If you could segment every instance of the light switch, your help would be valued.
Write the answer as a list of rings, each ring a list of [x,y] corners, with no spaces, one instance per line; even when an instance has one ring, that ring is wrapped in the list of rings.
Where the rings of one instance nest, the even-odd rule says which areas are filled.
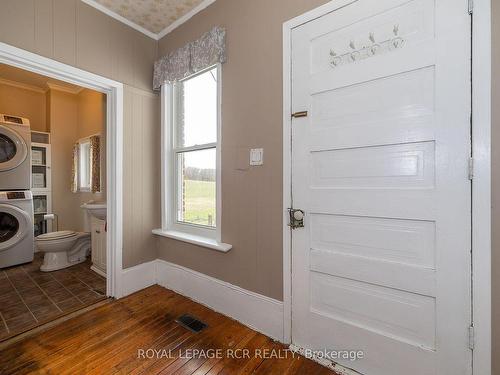
[[[250,165],[253,166],[263,165],[263,154],[264,150],[262,148],[258,148],[256,149],[251,149],[250,152]]]

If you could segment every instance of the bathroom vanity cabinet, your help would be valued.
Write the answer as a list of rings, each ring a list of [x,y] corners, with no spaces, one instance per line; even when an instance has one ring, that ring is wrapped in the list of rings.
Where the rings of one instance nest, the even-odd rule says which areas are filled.
[[[91,269],[102,276],[106,278],[106,222],[97,218],[93,216],[91,218],[91,247],[92,245],[91,258],[92,264]]]

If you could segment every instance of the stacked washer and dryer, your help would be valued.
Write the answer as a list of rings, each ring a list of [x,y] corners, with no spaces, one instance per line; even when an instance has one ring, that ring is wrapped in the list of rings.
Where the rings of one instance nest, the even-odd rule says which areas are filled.
[[[0,268],[16,265],[32,261],[34,257],[33,200],[31,190],[31,134],[29,120],[21,117],[0,114]]]

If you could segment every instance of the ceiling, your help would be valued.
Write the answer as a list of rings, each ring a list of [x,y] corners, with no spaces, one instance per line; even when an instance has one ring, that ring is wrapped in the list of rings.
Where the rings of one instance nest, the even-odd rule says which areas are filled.
[[[155,35],[161,34],[165,30],[174,25],[179,21],[197,11],[208,1],[204,0],[96,0],[90,1],[85,2],[92,6],[92,2],[96,3],[107,10],[117,14],[133,24],[137,25]]]
[[[50,87],[72,93],[78,93],[82,88],[78,86],[31,72],[8,65],[0,63],[0,83],[9,84],[18,84],[26,86],[26,88],[38,89],[40,91],[45,91]]]

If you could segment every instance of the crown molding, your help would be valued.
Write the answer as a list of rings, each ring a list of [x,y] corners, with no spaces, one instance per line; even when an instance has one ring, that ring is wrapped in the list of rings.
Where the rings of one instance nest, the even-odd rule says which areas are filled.
[[[47,82],[46,85],[47,86],[47,90],[53,90],[67,93],[77,95],[85,88],[77,86],[73,88],[74,87],[69,87],[57,84],[58,83],[51,82]]]
[[[37,86],[32,85],[14,81],[8,80],[9,79],[0,78],[0,84],[6,85],[14,87],[32,91],[39,93],[45,93],[46,89],[41,88]]]
[[[178,19],[158,33],[154,33],[139,25],[133,22],[113,11],[98,3],[94,0],[80,0],[84,3],[121,22],[132,28],[157,41],[162,38],[187,21],[195,15],[216,1],[217,0],[203,0],[200,4],[184,15]]]

